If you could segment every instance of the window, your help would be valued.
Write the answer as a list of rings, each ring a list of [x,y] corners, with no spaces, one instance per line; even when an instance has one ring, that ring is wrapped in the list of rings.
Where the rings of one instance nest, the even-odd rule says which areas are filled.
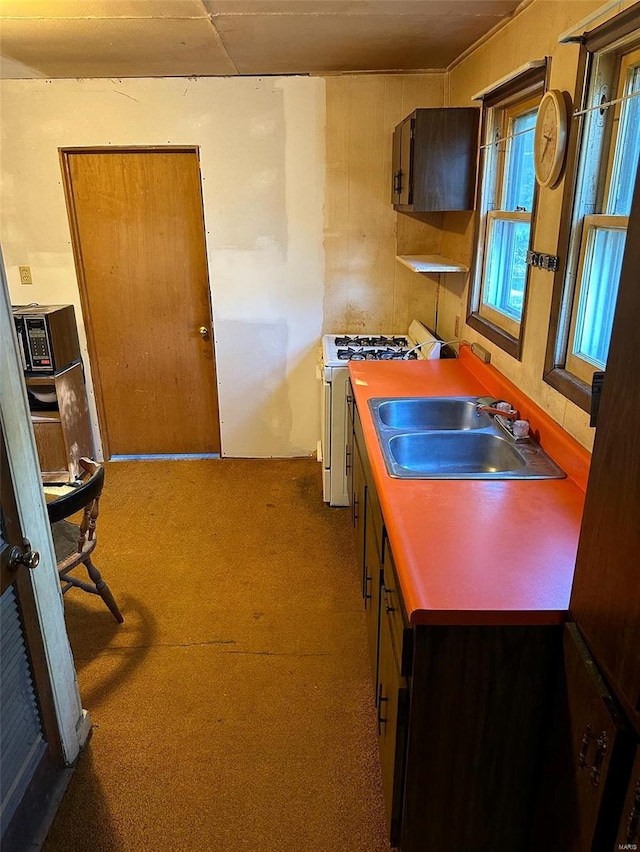
[[[557,288],[562,298],[555,297],[557,320],[551,324],[547,358],[546,380],[587,411],[590,404],[590,388],[594,371],[605,371],[624,253],[629,214],[640,154],[640,50],[636,31],[590,55],[589,87],[585,107],[581,112],[578,166],[572,209],[567,212],[571,219],[566,267]]]
[[[533,153],[535,122],[543,88],[544,68],[537,67],[502,95],[498,92],[492,100],[487,99],[483,116],[482,175],[480,203],[480,219],[475,269],[471,287],[468,323],[515,357],[519,358],[528,274],[526,255],[529,248],[536,188]]]

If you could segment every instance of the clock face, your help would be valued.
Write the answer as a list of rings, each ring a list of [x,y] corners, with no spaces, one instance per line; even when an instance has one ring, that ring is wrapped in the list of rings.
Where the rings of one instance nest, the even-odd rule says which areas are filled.
[[[543,97],[541,101],[536,122],[534,149],[536,179],[541,186],[553,186],[558,180],[561,173],[566,149],[567,135],[567,110],[562,93],[556,90],[550,90]]]

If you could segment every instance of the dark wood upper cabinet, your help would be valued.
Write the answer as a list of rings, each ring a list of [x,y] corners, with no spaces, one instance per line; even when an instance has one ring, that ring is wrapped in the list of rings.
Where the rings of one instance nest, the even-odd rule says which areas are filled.
[[[614,323],[600,407],[570,606],[572,617],[577,621],[598,664],[640,733],[640,373],[636,365],[640,294],[638,271],[640,267],[640,181],[638,179],[630,218]]]
[[[414,111],[396,127],[393,137],[392,202],[397,210],[410,213],[467,210],[474,210],[478,140],[479,109],[473,108],[422,108]]]

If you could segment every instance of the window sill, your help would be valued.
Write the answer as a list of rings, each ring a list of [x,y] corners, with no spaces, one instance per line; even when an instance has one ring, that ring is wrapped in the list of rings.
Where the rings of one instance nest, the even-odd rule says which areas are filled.
[[[560,367],[556,367],[548,371],[544,376],[544,381],[586,412],[590,412],[591,406],[591,389],[588,385],[565,369]]]
[[[477,313],[473,313],[468,316],[466,321],[469,326],[480,333],[491,342],[500,348],[512,357],[521,361],[521,350],[522,348],[521,339],[512,336],[496,325],[490,322]]]

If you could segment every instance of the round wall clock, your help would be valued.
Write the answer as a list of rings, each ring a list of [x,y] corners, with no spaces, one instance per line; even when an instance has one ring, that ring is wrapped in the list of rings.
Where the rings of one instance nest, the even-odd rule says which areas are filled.
[[[536,121],[534,144],[534,155],[535,173],[538,184],[544,187],[553,187],[558,181],[563,168],[566,151],[568,135],[568,112],[566,102],[562,92],[554,89],[546,92],[541,100]]]

